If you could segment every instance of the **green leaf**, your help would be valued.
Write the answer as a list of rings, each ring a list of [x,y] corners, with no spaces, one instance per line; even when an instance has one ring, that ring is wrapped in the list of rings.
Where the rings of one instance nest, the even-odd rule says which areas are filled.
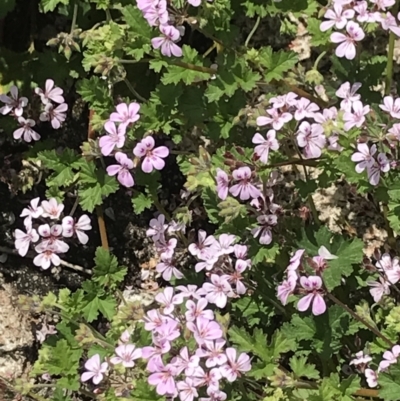
[[[55,10],[55,9],[59,4],[68,5],[70,0],[41,0],[41,3],[40,3],[42,7],[44,12],[50,12]]]
[[[144,210],[149,209],[152,207],[152,200],[150,196],[143,193],[135,193],[134,197],[132,199],[132,203],[135,214],[141,214]]]
[[[264,78],[265,82],[270,82],[273,80],[279,80],[283,78],[283,74],[293,68],[297,64],[298,60],[297,55],[293,52],[286,52],[281,50],[277,52],[273,51],[272,47],[265,47],[260,50],[259,55],[259,60],[261,65],[267,69],[266,74]]]
[[[54,150],[50,150],[42,151],[38,153],[38,159],[42,162],[44,167],[54,171],[47,180],[48,186],[57,186],[55,187],[67,186],[74,180],[75,174],[73,170],[73,166],[75,162],[80,158],[72,149],[65,148],[63,152],[59,154]]]
[[[273,362],[276,359],[282,354],[291,350],[295,347],[295,342],[291,339],[286,338],[284,334],[280,331],[275,331],[270,344],[267,344],[266,336],[259,327],[255,329],[253,335],[251,335],[242,328],[234,326],[228,330],[230,341],[237,345],[240,350],[246,352],[250,352],[256,355],[266,364]]]
[[[105,298],[98,298],[98,307],[100,311],[107,319],[111,321],[112,317],[116,314],[117,303],[116,301],[111,295]]]
[[[0,5],[0,18],[4,18],[8,13],[14,9],[15,5],[15,0],[2,0],[1,4]]]
[[[154,388],[155,387],[150,387],[146,380],[138,380],[133,391],[131,393],[129,399],[133,401],[155,401],[160,400],[164,397],[160,397],[156,392]]]
[[[122,8],[122,13],[129,27],[128,32],[128,40],[124,48],[127,54],[131,56],[136,60],[140,60],[147,53],[151,52],[151,45],[150,43],[152,35],[152,30],[151,28],[143,16],[142,12],[136,7],[132,5],[128,5]]]
[[[103,201],[103,198],[117,191],[119,187],[119,185],[115,178],[107,175],[104,170],[98,170],[93,162],[89,162],[83,158],[74,164],[80,168],[79,179],[79,201],[83,210],[92,212],[97,205],[101,205]]]
[[[303,356],[299,357],[293,356],[290,360],[290,366],[293,372],[296,376],[298,378],[305,377],[309,379],[319,379],[320,377],[319,373],[313,364],[308,364],[307,359],[307,357]]]
[[[232,97],[238,89],[242,89],[245,93],[251,90],[256,86],[256,82],[260,80],[261,76],[258,72],[254,72],[243,57],[238,56],[233,53],[225,53],[225,52],[218,55],[216,62],[218,65],[218,71],[215,78],[209,84],[205,94],[209,102],[215,102],[223,97]]]
[[[327,263],[328,267],[323,272],[323,277],[325,284],[330,291],[341,284],[341,278],[350,276],[353,271],[353,265],[362,261],[364,244],[360,239],[356,238],[352,240],[346,238],[332,233],[323,225],[317,232],[303,230],[302,239],[298,244],[298,248],[304,248],[310,257],[318,255],[318,250],[321,246],[325,246],[333,255],[337,256],[337,259],[329,260]]]
[[[210,73],[200,72],[190,68],[192,64],[193,65],[203,67],[203,61],[199,56],[196,50],[187,45],[183,45],[182,49],[183,51],[183,57],[179,60],[180,64],[182,62],[181,66],[174,65],[168,64],[167,68],[167,72],[164,73],[161,80],[164,85],[173,84],[177,84],[180,82],[184,82],[187,86],[199,80],[206,80],[210,78]]]
[[[391,365],[388,372],[379,372],[379,383],[380,387],[379,392],[379,397],[386,401],[396,401],[400,400],[400,363],[398,362],[395,364]]]
[[[127,268],[119,265],[116,257],[107,250],[101,247],[97,247],[95,258],[94,260],[96,265],[93,271],[93,281],[100,284],[102,286],[107,287],[111,289],[115,288],[120,282],[122,282],[127,272]]]

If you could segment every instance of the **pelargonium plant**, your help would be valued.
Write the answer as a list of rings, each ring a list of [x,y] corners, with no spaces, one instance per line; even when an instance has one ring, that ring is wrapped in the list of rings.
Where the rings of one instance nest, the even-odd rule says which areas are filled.
[[[264,1],[198,0],[77,1],[41,0],[37,12],[48,13],[50,30],[30,33],[34,41],[19,60],[5,48],[3,64],[14,70],[2,72],[1,116],[4,150],[1,180],[17,200],[23,191],[26,208],[18,209],[13,249],[8,232],[0,245],[0,253],[32,258],[34,265],[52,274],[51,266],[74,266],[82,278],[80,288],[62,288],[45,296],[21,297],[20,303],[42,320],[35,329],[40,351],[27,380],[4,380],[5,385],[33,399],[69,400],[176,400],[186,401],[265,400],[400,400],[399,294],[400,108],[397,41],[400,36],[399,0]],[[95,252],[92,270],[82,268],[72,244],[81,245],[79,256],[86,267]],[[0,10],[9,28],[13,1]],[[13,77],[22,66],[29,76],[19,81]],[[55,32],[44,52],[42,38],[50,36]],[[14,209],[14,202],[4,202],[4,208]]]

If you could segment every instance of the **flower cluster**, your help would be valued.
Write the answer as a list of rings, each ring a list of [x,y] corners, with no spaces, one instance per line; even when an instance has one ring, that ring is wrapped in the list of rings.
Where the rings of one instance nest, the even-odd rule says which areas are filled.
[[[379,364],[376,370],[371,369],[368,364],[373,360],[370,356],[361,351],[357,353],[355,358],[350,361],[350,365],[354,365],[356,367],[357,371],[364,374],[369,387],[374,388],[378,386],[378,377],[380,372],[386,372],[392,364],[396,364],[400,355],[400,345],[394,345],[391,349],[383,353],[383,358]]]
[[[20,128],[16,129],[13,134],[14,139],[22,139],[26,142],[36,141],[40,139],[40,136],[33,128],[38,122],[31,118],[23,116],[24,109],[28,104],[28,99],[25,97],[20,97],[18,89],[15,85],[10,88],[10,95],[0,95],[0,101],[5,104],[0,109],[0,113],[4,115],[10,114],[18,121]],[[66,118],[66,113],[68,106],[64,101],[63,90],[55,86],[53,80],[47,79],[45,86],[45,90],[36,87],[35,92],[40,98],[43,108],[39,118],[40,122],[49,121],[54,129],[59,129]]]
[[[24,222],[26,232],[19,229],[15,229],[15,246],[20,256],[25,257],[30,247],[34,243],[34,249],[38,255],[34,258],[33,262],[36,266],[41,267],[46,270],[52,265],[58,266],[61,262],[59,254],[64,254],[69,250],[69,246],[64,239],[76,236],[80,244],[86,244],[89,238],[85,232],[92,229],[89,217],[86,215],[82,215],[77,222],[73,217],[69,216],[63,217],[60,225],[61,215],[64,209],[64,205],[59,203],[53,198],[40,202],[40,198],[36,198],[31,201],[29,206],[23,210],[20,216],[25,217]]]
[[[333,32],[330,37],[333,43],[339,44],[336,50],[337,57],[344,57],[350,60],[354,59],[356,55],[356,43],[364,39],[365,35],[364,29],[368,23],[379,23],[383,30],[392,32],[400,37],[400,28],[398,21],[400,14],[397,17],[397,21],[393,14],[386,10],[395,4],[395,0],[377,0],[371,1],[361,0],[333,0],[332,7],[327,10],[324,16],[327,20],[321,23],[320,28],[323,32],[333,28],[344,31],[345,32]]]
[[[199,292],[209,302],[221,308],[226,306],[228,298],[234,298],[246,293],[246,287],[243,282],[244,278],[242,274],[251,266],[251,260],[247,258],[247,246],[235,244],[236,238],[234,235],[226,234],[221,234],[218,239],[211,235],[207,237],[207,233],[203,230],[199,230],[198,235],[198,241],[189,245],[188,249],[191,255],[197,258],[198,262],[195,266],[195,271],[198,272],[205,270],[211,282],[205,282]],[[150,221],[150,229],[147,230],[147,235],[153,239],[161,260],[156,266],[156,270],[166,281],[170,281],[172,277],[179,279],[183,278],[182,272],[176,267],[177,261],[174,257],[175,249],[177,245],[177,239],[168,237],[169,234],[184,230],[182,226],[175,223],[166,224],[164,215],[160,214],[157,218]]]
[[[193,285],[177,287],[177,294],[172,287],[167,287],[155,297],[161,308],[149,310],[144,318],[144,329],[152,333],[152,344],[139,349],[133,344],[129,343],[131,337],[125,332],[121,335],[122,344],[115,349],[116,356],[110,358],[109,362],[102,362],[98,354],[91,357],[85,364],[86,371],[81,376],[82,381],[92,380],[94,384],[100,383],[110,366],[121,364],[127,368],[135,367],[135,361],[141,359],[145,361],[148,378],[148,383],[156,388],[156,392],[160,395],[174,398],[178,396],[183,401],[192,401],[196,398],[208,396],[209,400],[226,400],[226,394],[222,391],[223,381],[232,382],[251,369],[250,357],[244,353],[238,354],[234,348],[227,347],[221,327],[215,320],[214,312],[207,308],[208,303],[206,299],[202,297],[202,290]]]
[[[173,56],[178,57],[182,57],[182,49],[175,42],[179,41],[184,29],[181,25],[179,29],[170,24],[171,19],[167,7],[167,0],[137,0],[137,6],[142,12],[145,19],[146,19],[150,26],[158,27],[160,31],[161,35],[152,39],[151,43],[154,49],[160,49],[162,55],[169,57]],[[199,5],[201,1],[195,0],[189,0],[192,5]]]
[[[392,258],[389,254],[385,253],[381,257],[377,262],[375,266],[379,275],[379,281],[368,281],[367,283],[371,288],[370,293],[373,298],[375,302],[379,302],[384,295],[388,295],[390,292],[390,285],[394,285],[399,282],[400,278],[400,265],[398,257]]]
[[[137,121],[140,117],[139,113],[140,105],[134,102],[129,104],[121,103],[116,106],[116,112],[111,113],[109,121],[104,124],[104,129],[108,133],[99,139],[99,144],[101,152],[104,156],[108,156],[112,155],[116,148],[121,149],[125,145],[126,139],[126,131],[129,126]],[[153,138],[149,136],[142,139],[133,149],[133,154],[139,159],[143,158],[141,166],[144,173],[150,173],[154,169],[159,170],[163,169],[165,165],[164,158],[168,156],[169,152],[168,147],[162,146],[155,148],[155,142]],[[107,167],[107,173],[111,176],[116,176],[121,185],[128,187],[134,187],[134,179],[130,171],[136,166],[132,159],[125,153],[121,151],[117,151],[113,154],[118,164],[111,165]]]
[[[302,264],[302,260],[305,250],[303,249],[297,250],[290,260],[289,264],[285,271],[286,275],[285,280],[277,287],[277,296],[283,305],[287,304],[289,296],[295,294],[303,295],[297,304],[297,309],[302,312],[307,310],[311,307],[313,315],[323,314],[326,310],[326,305],[323,296],[324,293],[323,282],[321,278],[321,273],[328,267],[328,261],[338,257],[333,255],[322,245],[318,251],[318,255],[308,259],[308,269]],[[313,275],[308,275],[310,271]],[[308,274],[306,276],[301,274]]]
[[[338,143],[338,131],[337,126],[338,110],[334,107],[321,110],[319,106],[308,99],[303,97],[299,98],[295,93],[289,92],[288,94],[271,98],[270,100],[271,108],[266,109],[267,116],[261,116],[256,119],[257,125],[261,127],[269,125],[274,129],[268,131],[266,139],[261,142],[262,136],[257,132],[253,138],[253,143],[259,144],[255,150],[262,163],[268,164],[268,154],[269,150],[278,150],[279,144],[276,140],[276,134],[292,120],[296,121],[295,137],[297,146],[303,150],[303,154],[305,158],[317,158],[321,156],[322,150],[326,147],[330,150],[337,151],[341,149]],[[329,132],[329,137],[324,133]]]

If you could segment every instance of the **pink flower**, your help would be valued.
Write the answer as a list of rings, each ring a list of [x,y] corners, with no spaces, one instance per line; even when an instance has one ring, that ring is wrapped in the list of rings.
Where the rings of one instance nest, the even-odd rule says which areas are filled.
[[[39,236],[36,230],[28,226],[27,228],[27,232],[25,234],[22,230],[18,229],[15,230],[15,240],[14,244],[16,249],[17,249],[19,255],[23,257],[26,256],[27,253],[29,249],[30,244],[33,243],[37,242],[39,240]]]
[[[367,364],[372,361],[372,358],[368,355],[364,355],[364,352],[362,351],[358,351],[360,352],[356,353],[356,358],[350,361],[349,365],[353,365],[357,366],[361,365],[365,366],[369,365]]]
[[[61,214],[64,209],[64,205],[62,203],[58,204],[57,200],[54,198],[52,198],[48,201],[44,200],[43,202],[42,200],[41,206],[43,210],[42,215],[44,217],[48,217],[52,219],[59,219]]]
[[[250,168],[246,166],[247,167],[241,167],[233,171],[232,175],[235,181],[239,181],[239,183],[232,186],[228,191],[235,197],[239,196],[241,200],[247,200],[251,198],[257,198],[261,196],[261,192],[253,185],[251,183],[251,172]]]
[[[377,157],[377,161],[371,167],[367,169],[367,174],[371,185],[378,185],[380,178],[381,171],[382,172],[388,172],[390,169],[390,163],[388,159],[384,153],[379,153]]]
[[[194,333],[195,341],[200,345],[204,343],[204,341],[209,341],[219,339],[223,337],[223,333],[218,323],[214,321],[211,321],[207,319],[202,317],[198,317],[195,322],[187,322],[187,327],[190,331]]]
[[[113,176],[117,175],[117,178],[121,185],[125,186],[125,187],[129,188],[134,186],[134,180],[132,175],[129,170],[133,169],[134,165],[133,161],[124,153],[120,152],[116,152],[115,158],[120,165],[112,165],[108,166],[106,170],[108,175]]]
[[[279,144],[276,138],[276,131],[272,130],[269,130],[266,135],[266,140],[262,135],[258,133],[255,134],[252,140],[253,144],[259,144],[254,148],[255,153],[260,159],[261,163],[268,164],[269,153],[270,149],[274,151],[279,149]]]
[[[217,388],[212,387],[208,387],[207,390],[207,395],[210,397],[206,398],[199,398],[199,401],[225,401],[227,398],[227,394],[221,391]]]
[[[147,136],[139,143],[134,148],[133,152],[136,156],[140,158],[144,157],[142,164],[142,170],[146,173],[150,173],[153,169],[160,170],[164,169],[165,163],[163,159],[169,155],[169,151],[167,147],[163,146],[158,147],[154,149],[155,143],[153,137]]]
[[[4,115],[10,114],[9,113],[14,110],[15,117],[21,117],[23,113],[23,108],[27,106],[29,100],[25,97],[18,97],[18,88],[14,85],[10,87],[10,96],[4,95],[5,94],[0,95],[0,101],[6,104],[0,108],[0,113]]]
[[[286,123],[292,120],[293,118],[292,114],[291,114],[287,112],[280,113],[277,109],[273,108],[271,109],[267,109],[266,112],[271,116],[269,117],[263,116],[257,117],[256,124],[257,122],[257,126],[264,126],[270,124],[272,124],[274,130],[279,131],[284,125]]]
[[[296,105],[296,110],[294,116],[294,118],[298,121],[299,121],[307,117],[309,118],[313,118],[315,113],[315,112],[319,111],[319,108],[317,104],[311,102],[309,99],[303,97],[301,98],[300,98]]]
[[[322,285],[322,279],[318,276],[309,276],[308,278],[303,275],[300,279],[300,283],[304,290],[305,290],[309,293],[300,299],[297,305],[297,309],[302,312],[306,311],[310,306],[312,302],[312,312],[315,316],[322,314],[326,311],[326,305],[324,300],[320,292]]]
[[[366,371],[364,372],[368,385],[370,388],[374,388],[377,387],[378,384],[377,379],[378,377],[376,372],[369,368],[364,370]]]
[[[297,280],[292,278],[288,278],[288,279],[283,281],[277,288],[277,296],[283,305],[287,304],[288,297],[293,294],[296,287]]]
[[[228,360],[227,364],[221,367],[221,372],[224,377],[230,382],[234,381],[244,373],[250,371],[251,369],[250,357],[246,354],[242,353],[237,357],[237,351],[233,348],[226,348],[226,355]]]
[[[121,124],[117,127],[113,121],[108,121],[104,124],[104,128],[109,135],[102,136],[99,140],[99,145],[101,149],[101,153],[105,156],[109,156],[111,154],[115,147],[122,148],[125,142],[126,125]]]
[[[213,389],[218,390],[220,386],[219,381],[222,377],[221,371],[220,367],[216,367],[206,372],[203,368],[199,366],[195,370],[192,376],[194,381],[194,386],[199,387],[206,386]]]
[[[384,105],[379,105],[380,108],[390,114],[393,118],[400,119],[400,98],[397,98],[395,101],[392,96],[385,96],[383,100]]]
[[[158,363],[150,365],[152,374],[148,378],[148,383],[151,385],[156,386],[156,392],[160,395],[166,395],[170,397],[176,397],[177,393],[176,383],[174,378],[176,374],[176,369],[173,365],[169,364],[165,366],[161,360],[159,360]]]
[[[183,298],[200,299],[201,297],[199,293],[198,292],[199,290],[197,286],[195,285],[190,285],[186,286],[177,286],[176,289],[177,290],[181,293],[180,294]]]
[[[159,241],[155,242],[155,245],[156,249],[162,260],[168,260],[172,259],[177,245],[177,239],[175,238],[171,238],[167,241],[165,237],[161,237]]]
[[[171,363],[176,369],[176,373],[181,374],[184,370],[186,376],[192,376],[194,371],[199,365],[199,361],[200,359],[198,355],[194,355],[190,356],[188,349],[185,345],[180,351],[178,356],[172,359]]]
[[[216,274],[212,274],[210,280],[211,278],[211,283],[204,283],[202,287],[206,294],[206,298],[209,302],[214,304],[220,308],[224,308],[226,306],[228,295],[232,295],[232,289],[226,278],[221,277]]]
[[[218,196],[221,200],[225,200],[227,198],[228,194],[229,184],[229,180],[228,176],[226,172],[219,168],[217,168],[217,174],[216,178],[217,184],[217,192]]]
[[[159,310],[155,309],[151,309],[153,310],[148,311],[145,317],[144,316],[145,326],[145,330],[150,331],[156,330],[159,326],[160,327],[170,319],[172,319],[162,314],[161,314]]]
[[[383,30],[389,30],[395,34],[395,35],[400,36],[400,28],[397,24],[397,22],[394,16],[389,12],[387,12],[385,16],[385,14],[381,14],[379,20],[378,20],[381,24]]]
[[[226,255],[230,254],[234,252],[234,248],[233,244],[236,240],[236,236],[231,234],[227,234],[225,233],[220,235],[216,241],[211,245],[212,252],[215,256]]]
[[[151,39],[151,43],[153,48],[157,49],[161,47],[161,52],[164,56],[171,57],[172,55],[176,57],[182,57],[182,49],[174,43],[180,39],[180,34],[178,29],[171,25],[161,25],[160,30],[163,36]]]
[[[384,352],[383,357],[385,359],[380,362],[378,371],[385,371],[391,365],[397,363],[397,358],[399,357],[400,353],[400,345],[396,345],[391,349],[393,350]]]
[[[200,229],[198,232],[198,241],[199,242],[190,244],[188,248],[189,252],[194,256],[202,257],[206,254],[211,252],[210,248],[216,241],[215,237],[211,235],[207,237],[207,233],[203,230]]]
[[[180,337],[181,336],[179,324],[176,320],[175,320],[171,318],[164,323],[156,329],[156,333],[153,333],[153,343],[156,338],[157,342],[163,343],[165,341],[171,342]]]
[[[381,259],[374,265],[376,266],[378,270],[385,272],[395,269],[400,269],[400,266],[399,259],[396,257],[392,259],[390,255],[388,253],[384,253],[381,257]]]
[[[376,145],[372,145],[371,149],[369,149],[368,145],[364,143],[361,143],[356,146],[358,151],[351,156],[351,160],[358,163],[355,168],[357,173],[362,173],[366,168],[370,168],[374,165],[375,161],[373,157],[377,150]]]
[[[125,103],[121,103],[116,106],[117,112],[113,112],[110,116],[110,121],[114,122],[118,122],[125,126],[125,127],[139,120],[140,116],[138,113],[140,108],[140,104],[133,102],[129,104],[129,106]]]
[[[179,391],[179,396],[181,401],[193,401],[196,396],[196,398],[198,397],[198,393],[193,383],[193,380],[189,378],[186,378],[185,381],[181,381],[177,383],[177,387]]]
[[[32,139],[36,141],[40,139],[41,136],[35,131],[31,128],[36,125],[35,121],[31,119],[26,119],[22,116],[17,118],[19,123],[22,127],[14,131],[13,134],[14,139],[19,139],[22,137],[26,142],[31,143]]]
[[[164,258],[162,258],[161,262],[157,264],[156,269],[158,273],[162,274],[163,279],[167,281],[170,281],[172,277],[179,279],[183,278],[185,276],[175,267],[174,262],[172,259]]]
[[[214,320],[214,314],[212,310],[206,308],[208,304],[208,303],[207,299],[201,298],[196,303],[192,300],[188,300],[186,303],[186,309],[185,316],[187,321],[195,321],[198,317],[202,317],[207,319],[210,320]]]
[[[111,363],[116,364],[122,363],[123,366],[127,368],[136,366],[135,365],[134,361],[142,356],[142,350],[136,347],[132,344],[125,344],[118,346],[115,350],[116,356],[110,359]]]
[[[370,0],[371,3],[375,4],[378,10],[386,11],[386,8],[393,6],[395,4],[395,0]]]
[[[68,106],[65,102],[55,107],[52,104],[48,103],[45,107],[45,111],[41,113],[39,117],[40,121],[50,121],[53,128],[55,129],[59,129],[66,118],[66,111],[68,110]]]
[[[59,257],[54,250],[51,247],[41,252],[34,258],[33,262],[35,266],[41,267],[45,270],[47,270],[52,264],[55,266],[59,266],[61,261]],[[39,251],[35,249],[37,252]]]
[[[287,271],[296,271],[300,265],[302,257],[305,251],[305,249],[298,249],[291,258],[289,262],[289,264],[286,270]]]
[[[351,21],[349,21],[346,26],[347,35],[337,32],[332,33],[330,38],[333,43],[340,43],[335,52],[338,57],[344,57],[350,60],[354,59],[356,55],[356,48],[355,43],[364,39],[365,35],[364,31],[362,29],[358,23]]]
[[[324,134],[323,127],[318,124],[313,124],[311,125],[305,121],[300,124],[298,133],[296,138],[298,146],[304,148],[304,153],[307,158],[317,158],[321,156],[322,150],[326,144],[326,138]]]
[[[75,234],[81,244],[86,245],[89,239],[88,235],[84,232],[92,229],[90,218],[85,214],[80,217],[78,221],[76,222],[73,217],[69,216],[64,217],[62,221],[63,235],[65,237],[71,237]]]
[[[355,112],[347,111],[344,113],[343,120],[345,121],[344,128],[347,131],[354,127],[358,127],[359,128],[363,125],[365,121],[365,117],[364,116],[370,112],[370,106],[366,105],[365,107],[361,102],[362,101],[355,101],[352,105],[353,111]]]
[[[382,298],[385,294],[386,295],[390,294],[389,284],[381,277],[380,276],[379,282],[375,281],[367,281],[366,284],[371,287],[370,292],[370,293],[374,300],[374,302],[379,302]]]
[[[149,2],[138,0],[138,6],[142,11],[145,19],[146,19],[150,26],[154,26],[163,25],[168,23],[169,15],[167,9],[167,4],[166,0],[156,0]]]
[[[342,84],[336,92],[336,96],[343,99],[340,105],[342,110],[344,110],[350,112],[351,110],[352,104],[357,101],[361,98],[360,94],[355,94],[362,85],[361,83],[354,83],[351,87],[349,82],[344,82],[346,83]]]
[[[174,309],[175,305],[179,305],[183,302],[183,298],[180,294],[174,295],[174,291],[173,287],[166,287],[163,292],[158,293],[155,297],[155,299],[158,303],[162,305],[164,309],[163,312],[164,314],[168,315],[172,313]]]
[[[273,105],[273,108],[282,108],[286,106],[288,107],[296,105],[298,100],[297,99],[298,95],[292,92],[287,93],[287,94],[274,97],[272,97],[269,101],[269,103]]]
[[[207,368],[212,368],[219,365],[220,366],[224,365],[227,361],[227,357],[224,352],[224,348],[226,341],[222,339],[218,339],[214,341],[205,341],[202,347],[197,350],[196,353],[199,357],[206,357],[207,359],[205,364]]]
[[[30,206],[27,206],[29,207],[23,209],[21,215],[20,213],[20,217],[25,217],[24,222],[25,226],[30,224],[32,219],[36,219],[40,217],[43,213],[44,212],[42,207],[40,205],[39,207],[40,198],[39,197],[32,199],[30,202]]]
[[[45,251],[49,249],[56,253],[66,253],[69,249],[69,245],[60,239],[59,238],[61,235],[63,230],[61,225],[57,224],[52,226],[51,229],[48,224],[44,224],[39,226],[38,230],[39,234],[43,237],[43,241],[35,247],[36,252],[40,253]]]
[[[47,79],[45,85],[45,91],[39,88],[35,88],[35,93],[40,96],[41,100],[44,105],[46,105],[50,103],[50,101],[60,104],[64,103],[63,91],[61,88],[57,87],[54,86],[54,81],[51,79]]]
[[[277,224],[277,215],[261,215],[257,217],[257,222],[259,225],[251,230],[251,232],[254,237],[258,237],[260,234],[259,242],[263,245],[269,245],[272,241],[272,227]]]
[[[85,382],[91,379],[95,385],[99,384],[103,379],[104,375],[103,374],[107,371],[108,367],[108,363],[106,362],[101,363],[100,356],[99,354],[96,354],[86,361],[85,366],[87,372],[84,372],[81,376],[81,382]]]
[[[358,1],[356,5],[353,6],[353,7],[357,14],[357,20],[360,22],[368,22],[373,23],[371,22],[376,22],[377,19],[375,14],[379,14],[378,13],[374,13],[369,10],[369,6],[367,2],[368,1]]]
[[[322,32],[326,31],[334,26],[338,29],[343,29],[346,25],[348,19],[352,19],[355,13],[353,9],[348,9],[344,11],[342,5],[337,3],[333,3],[334,10],[328,9],[324,16],[326,18],[330,20],[328,21],[321,22],[320,29]]]
[[[161,214],[156,218],[158,219],[151,219],[150,224],[149,222],[150,229],[147,230],[146,233],[147,236],[152,238],[153,241],[159,241],[164,235],[164,233],[168,226],[165,222],[165,215]]]

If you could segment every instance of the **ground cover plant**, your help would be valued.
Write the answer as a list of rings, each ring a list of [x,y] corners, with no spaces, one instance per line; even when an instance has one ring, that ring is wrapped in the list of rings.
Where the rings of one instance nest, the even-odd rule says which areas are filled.
[[[28,377],[0,377],[1,387],[35,400],[171,400],[192,401],[257,400],[400,400],[400,310],[399,301],[400,163],[400,114],[398,48],[400,41],[399,0],[170,0],[41,0],[28,3],[8,0],[0,5],[2,19],[0,108],[2,197],[12,206],[16,219],[5,224],[0,245],[1,263],[22,259],[43,276],[78,270],[82,278],[78,288],[63,287],[41,296],[21,296],[20,305],[45,322],[36,332],[38,348]],[[340,192],[342,187],[382,225],[382,242],[367,244],[363,223],[368,213],[355,215],[340,213],[333,228],[315,202],[320,191]],[[153,253],[154,267],[145,270],[116,254],[133,246],[121,240],[122,222],[132,216],[144,222],[146,243]],[[29,14],[26,24],[15,25],[15,21]],[[111,231],[112,220],[120,222]]]

